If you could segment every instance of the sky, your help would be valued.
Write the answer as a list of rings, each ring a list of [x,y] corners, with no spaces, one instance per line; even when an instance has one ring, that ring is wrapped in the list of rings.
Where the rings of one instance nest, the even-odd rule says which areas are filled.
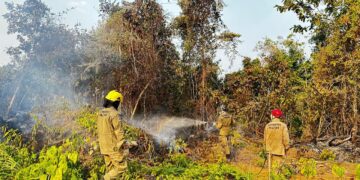
[[[279,37],[285,37],[291,33],[290,28],[295,24],[300,23],[293,13],[288,13],[282,14],[276,11],[274,6],[281,3],[281,0],[224,0],[226,5],[223,11],[223,20],[230,31],[241,34],[241,40],[242,42],[239,47],[240,56],[232,63],[225,57],[223,53],[218,53],[218,59],[224,59],[219,63],[224,72],[230,72],[238,70],[242,67],[241,62],[242,56],[256,57],[257,53],[254,49],[257,43],[265,38],[277,39]],[[80,23],[82,28],[90,29],[95,28],[98,23],[99,19],[98,0],[41,0],[51,8],[53,12],[60,12],[66,9],[74,8],[63,18],[63,22],[71,26]],[[7,24],[5,20],[2,16],[7,11],[3,0],[0,0],[0,65],[5,65],[10,61],[10,57],[6,53],[6,48],[17,45],[16,36],[7,34]],[[163,7],[166,13],[170,19],[179,14],[180,10],[177,4],[177,0],[157,0]],[[306,37],[300,35],[295,37],[299,40],[306,43],[307,41]],[[25,0],[4,0],[6,1],[20,3]]]

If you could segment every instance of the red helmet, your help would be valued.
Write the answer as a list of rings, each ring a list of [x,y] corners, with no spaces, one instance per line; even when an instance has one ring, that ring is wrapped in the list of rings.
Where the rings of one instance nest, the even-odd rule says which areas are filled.
[[[271,114],[276,118],[280,118],[283,114],[281,110],[279,109],[275,109],[271,111]]]

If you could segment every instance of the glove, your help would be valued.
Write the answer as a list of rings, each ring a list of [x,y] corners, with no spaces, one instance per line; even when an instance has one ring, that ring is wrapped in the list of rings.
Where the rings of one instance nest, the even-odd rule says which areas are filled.
[[[137,141],[131,141],[131,145],[134,146],[138,146],[138,145]]]
[[[137,142],[135,141],[126,141],[126,143],[129,148],[133,147],[138,146]]]
[[[114,148],[113,149],[114,151],[118,151],[122,149],[123,149],[127,148],[125,147],[126,145],[126,141],[122,140],[123,141],[118,142]]]

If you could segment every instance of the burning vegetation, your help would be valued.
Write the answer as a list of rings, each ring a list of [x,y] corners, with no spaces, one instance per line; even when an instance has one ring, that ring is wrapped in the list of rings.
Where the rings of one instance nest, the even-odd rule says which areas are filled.
[[[126,139],[137,142],[137,146],[130,148],[127,171],[123,174],[122,179],[266,179],[268,175],[264,167],[267,161],[262,143],[264,126],[270,121],[270,110],[280,107],[285,113],[284,123],[289,127],[291,146],[287,153],[288,161],[270,175],[272,179],[308,178],[317,177],[327,179],[335,177],[360,179],[360,147],[359,133],[360,37],[360,4],[356,1],[314,1],[310,0],[286,1],[276,7],[279,12],[293,11],[307,26],[294,25],[293,32],[308,32],[314,45],[311,57],[307,58],[304,52],[304,45],[294,40],[293,35],[277,40],[266,39],[258,44],[259,57],[255,58],[242,57],[243,68],[235,72],[222,76],[215,54],[222,49],[231,61],[239,57],[237,49],[240,44],[240,34],[231,32],[222,21],[223,2],[218,0],[177,0],[181,13],[172,20],[164,14],[161,4],[154,0],[137,0],[130,2],[99,0],[101,21],[98,27],[89,32],[77,26],[73,27],[61,23],[61,17],[67,14],[56,14],[40,0],[26,0],[20,4],[6,2],[7,11],[3,16],[9,24],[8,33],[17,35],[18,46],[8,48],[7,52],[13,61],[0,69],[0,179],[101,179],[105,173],[106,166],[98,145],[96,120],[105,95],[109,90],[116,89],[124,95],[124,100],[119,109]],[[231,146],[231,161],[226,161],[215,123],[220,107],[225,107],[235,122],[231,137],[228,141]],[[174,44],[175,40],[180,41],[180,48]]]

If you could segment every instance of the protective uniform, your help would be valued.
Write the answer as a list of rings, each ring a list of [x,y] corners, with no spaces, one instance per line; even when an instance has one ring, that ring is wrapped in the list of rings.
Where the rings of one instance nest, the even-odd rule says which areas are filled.
[[[106,165],[106,173],[104,177],[105,180],[115,179],[116,178],[127,169],[126,157],[128,154],[128,149],[124,148],[125,139],[124,138],[124,134],[120,120],[118,112],[114,107],[108,107],[100,111],[97,121],[97,127],[100,149],[101,153],[104,157]],[[112,90],[105,99],[112,100],[121,101],[119,94],[113,93],[111,94]]]
[[[216,123],[216,127],[221,131],[219,133],[220,137],[219,137],[221,145],[224,149],[224,152],[227,157],[230,155],[230,148],[231,144],[230,139],[232,132],[232,128],[234,125],[234,121],[230,114],[229,114],[224,111],[222,111],[219,116]]]
[[[280,164],[285,154],[286,149],[288,149],[289,145],[289,135],[287,126],[283,123],[277,118],[276,118],[271,121],[273,122],[268,123],[265,128],[264,137],[265,148],[266,150],[269,154],[269,159],[271,159],[271,166],[275,164]]]

